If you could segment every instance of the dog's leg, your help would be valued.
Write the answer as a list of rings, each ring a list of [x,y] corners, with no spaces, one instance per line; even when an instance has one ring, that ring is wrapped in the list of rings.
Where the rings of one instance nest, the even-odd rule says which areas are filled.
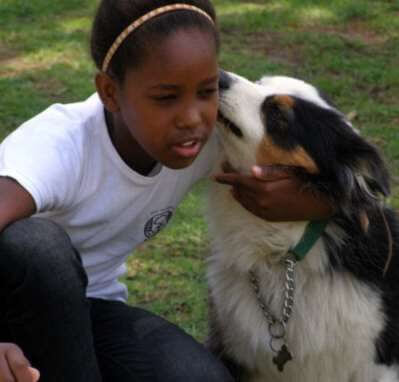
[[[399,376],[398,369],[393,367],[384,367],[384,369],[380,378],[377,382],[398,382],[399,380]]]
[[[213,301],[209,293],[208,296],[209,304],[208,308],[209,324],[209,329],[208,337],[204,345],[215,355],[223,362],[230,372],[236,382],[242,382],[242,368],[230,357],[226,354],[226,350],[223,341],[220,328],[216,317],[216,313]]]
[[[399,370],[391,365],[390,367],[386,366],[379,365],[373,364],[368,365],[370,366],[365,367],[353,374],[349,381],[350,382],[399,382]]]

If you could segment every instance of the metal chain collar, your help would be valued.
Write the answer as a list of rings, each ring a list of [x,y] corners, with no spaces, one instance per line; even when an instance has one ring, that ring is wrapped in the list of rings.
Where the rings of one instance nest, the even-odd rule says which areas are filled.
[[[264,302],[260,291],[259,282],[254,271],[249,271],[249,278],[255,292],[258,303],[261,310],[269,325],[270,341],[269,345],[271,349],[277,355],[271,359],[281,373],[283,371],[286,363],[293,359],[291,352],[289,350],[285,340],[286,334],[286,326],[290,318],[293,311],[295,290],[295,276],[294,272],[297,261],[301,261],[307,255],[314,245],[321,237],[329,221],[310,221],[301,239],[294,248],[290,249],[288,253],[290,254],[284,261],[286,266],[284,299],[281,319],[276,318]]]
[[[276,353],[281,349],[276,349],[276,342],[279,342],[285,345],[286,326],[293,312],[295,289],[295,266],[297,262],[294,257],[289,257],[284,260],[286,266],[284,299],[282,311],[282,318],[280,319],[276,318],[264,302],[260,291],[259,282],[257,277],[255,271],[249,271],[250,281],[253,288],[260,308],[269,325],[269,332],[271,337],[270,344],[269,344],[272,351]]]

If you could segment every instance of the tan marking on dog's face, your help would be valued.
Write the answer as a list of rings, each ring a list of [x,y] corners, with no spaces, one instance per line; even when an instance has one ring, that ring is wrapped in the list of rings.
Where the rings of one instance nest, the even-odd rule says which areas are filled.
[[[283,107],[289,108],[293,108],[295,103],[294,99],[291,97],[287,95],[277,95],[273,97],[273,101],[274,101]]]
[[[365,233],[367,233],[369,228],[370,222],[367,214],[366,211],[362,211],[359,216],[359,220],[362,228]]]
[[[299,146],[292,150],[286,150],[281,148],[277,146],[272,142],[270,138],[265,137],[260,144],[256,155],[256,159],[257,165],[283,165],[300,167],[304,169],[309,173],[314,174],[319,173],[319,170],[316,164],[303,148]]]

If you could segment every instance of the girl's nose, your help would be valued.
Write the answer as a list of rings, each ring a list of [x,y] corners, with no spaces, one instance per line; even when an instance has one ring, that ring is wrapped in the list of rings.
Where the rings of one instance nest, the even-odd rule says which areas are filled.
[[[191,105],[191,106],[184,109],[177,122],[177,127],[180,128],[191,128],[196,127],[201,124],[202,120],[201,113],[201,109],[196,105]]]

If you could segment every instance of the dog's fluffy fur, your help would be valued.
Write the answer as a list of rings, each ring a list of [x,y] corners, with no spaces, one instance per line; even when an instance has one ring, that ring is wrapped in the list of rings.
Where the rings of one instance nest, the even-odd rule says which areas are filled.
[[[212,242],[212,253],[209,259],[208,274],[211,305],[211,324],[210,345],[212,350],[229,362],[241,382],[388,382],[399,381],[397,370],[399,359],[399,259],[398,255],[399,227],[394,213],[382,205],[381,199],[389,193],[388,175],[383,162],[376,149],[364,140],[340,112],[335,109],[314,87],[302,81],[285,77],[266,77],[255,83],[233,74],[224,73],[221,82],[219,131],[221,135],[224,157],[237,171],[249,173],[253,165],[280,164],[294,166],[305,185],[330,198],[336,208],[336,214],[330,219],[326,230],[302,262],[297,263],[295,276],[296,286],[294,310],[287,326],[287,342],[294,359],[287,364],[281,373],[272,362],[274,355],[269,346],[270,337],[269,330],[250,283],[248,273],[251,269],[257,272],[263,299],[276,316],[280,318],[283,304],[285,268],[281,261],[298,242],[304,233],[306,222],[271,223],[256,217],[234,200],[227,186],[215,183],[209,193],[208,217]]]

